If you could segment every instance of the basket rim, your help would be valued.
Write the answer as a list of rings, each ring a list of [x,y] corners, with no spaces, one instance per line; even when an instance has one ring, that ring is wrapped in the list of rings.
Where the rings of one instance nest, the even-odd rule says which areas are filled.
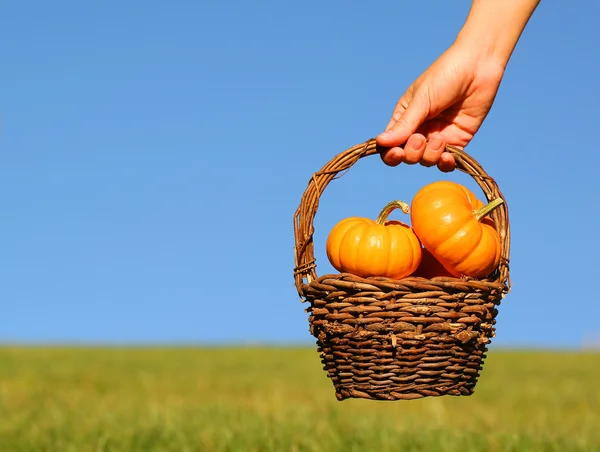
[[[294,214],[294,235],[295,241],[294,252],[295,264],[294,271],[295,283],[298,293],[302,299],[304,295],[304,286],[320,278],[316,272],[316,259],[314,255],[314,221],[321,196],[328,184],[334,179],[338,179],[362,158],[378,154],[384,149],[377,145],[375,138],[371,139],[351,147],[335,156],[310,178],[306,189],[301,198],[300,204]],[[508,216],[508,205],[497,183],[472,156],[456,146],[447,145],[445,150],[454,156],[456,163],[456,169],[472,177],[482,190],[488,202],[496,198],[502,198],[504,202],[490,214],[500,237],[502,251],[498,268],[489,278],[461,278],[443,277],[446,282],[464,285],[465,281],[483,281],[496,283],[506,294],[511,288],[509,263],[510,251],[510,224]],[[399,280],[379,277],[367,278],[356,277],[357,280],[375,280],[399,283],[407,279],[428,280],[420,277],[408,276]]]

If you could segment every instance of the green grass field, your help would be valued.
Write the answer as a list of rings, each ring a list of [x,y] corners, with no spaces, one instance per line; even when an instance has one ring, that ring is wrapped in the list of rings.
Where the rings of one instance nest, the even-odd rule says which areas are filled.
[[[398,402],[380,402],[361,400],[336,401],[331,384],[322,369],[315,349],[209,349],[177,348],[170,349],[0,348],[0,452],[59,451],[380,451],[600,451],[600,353],[562,353],[490,352],[475,394],[470,397],[444,397]]]

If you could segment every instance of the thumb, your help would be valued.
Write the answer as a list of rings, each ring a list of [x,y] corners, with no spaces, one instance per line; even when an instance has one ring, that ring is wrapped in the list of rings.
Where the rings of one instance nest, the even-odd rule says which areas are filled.
[[[417,93],[404,111],[390,128],[376,137],[378,144],[387,147],[400,146],[406,142],[411,135],[417,131],[417,130],[427,118],[429,114],[429,106],[425,96],[421,93]]]

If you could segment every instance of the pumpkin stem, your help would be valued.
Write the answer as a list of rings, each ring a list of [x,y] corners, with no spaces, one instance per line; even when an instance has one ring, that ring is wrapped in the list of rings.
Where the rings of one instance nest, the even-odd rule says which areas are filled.
[[[405,202],[399,200],[395,200],[390,202],[384,207],[379,215],[376,220],[376,224],[385,224],[389,215],[392,211],[396,209],[401,209],[407,215],[410,211],[409,205]]]
[[[474,214],[477,221],[481,221],[485,217],[502,204],[505,202],[502,198],[496,198],[483,207],[477,210],[473,211]]]

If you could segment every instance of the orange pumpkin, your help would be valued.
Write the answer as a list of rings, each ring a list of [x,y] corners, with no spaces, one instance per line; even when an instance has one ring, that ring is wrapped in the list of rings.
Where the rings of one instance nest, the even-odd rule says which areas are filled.
[[[414,230],[423,244],[442,265],[457,278],[463,275],[479,278],[488,276],[499,263],[501,251],[501,242],[492,220],[485,217],[503,202],[500,197],[485,205],[466,187],[450,181],[438,181],[421,188],[414,197],[411,207],[411,220]]]
[[[422,259],[420,264],[416,271],[411,276],[427,278],[428,279],[441,276],[448,277],[453,277],[454,275],[447,270],[431,253],[430,251],[425,248],[422,248]]]
[[[395,220],[387,220],[388,215],[397,208],[408,214],[410,210],[408,204],[401,201],[393,201],[385,206],[376,220],[358,217],[352,217],[344,219],[335,225],[328,237],[326,244],[326,251],[329,261],[336,270],[353,274],[362,277],[380,276],[395,279],[400,279],[409,275],[415,271],[421,260],[421,244],[412,228],[403,222]]]

